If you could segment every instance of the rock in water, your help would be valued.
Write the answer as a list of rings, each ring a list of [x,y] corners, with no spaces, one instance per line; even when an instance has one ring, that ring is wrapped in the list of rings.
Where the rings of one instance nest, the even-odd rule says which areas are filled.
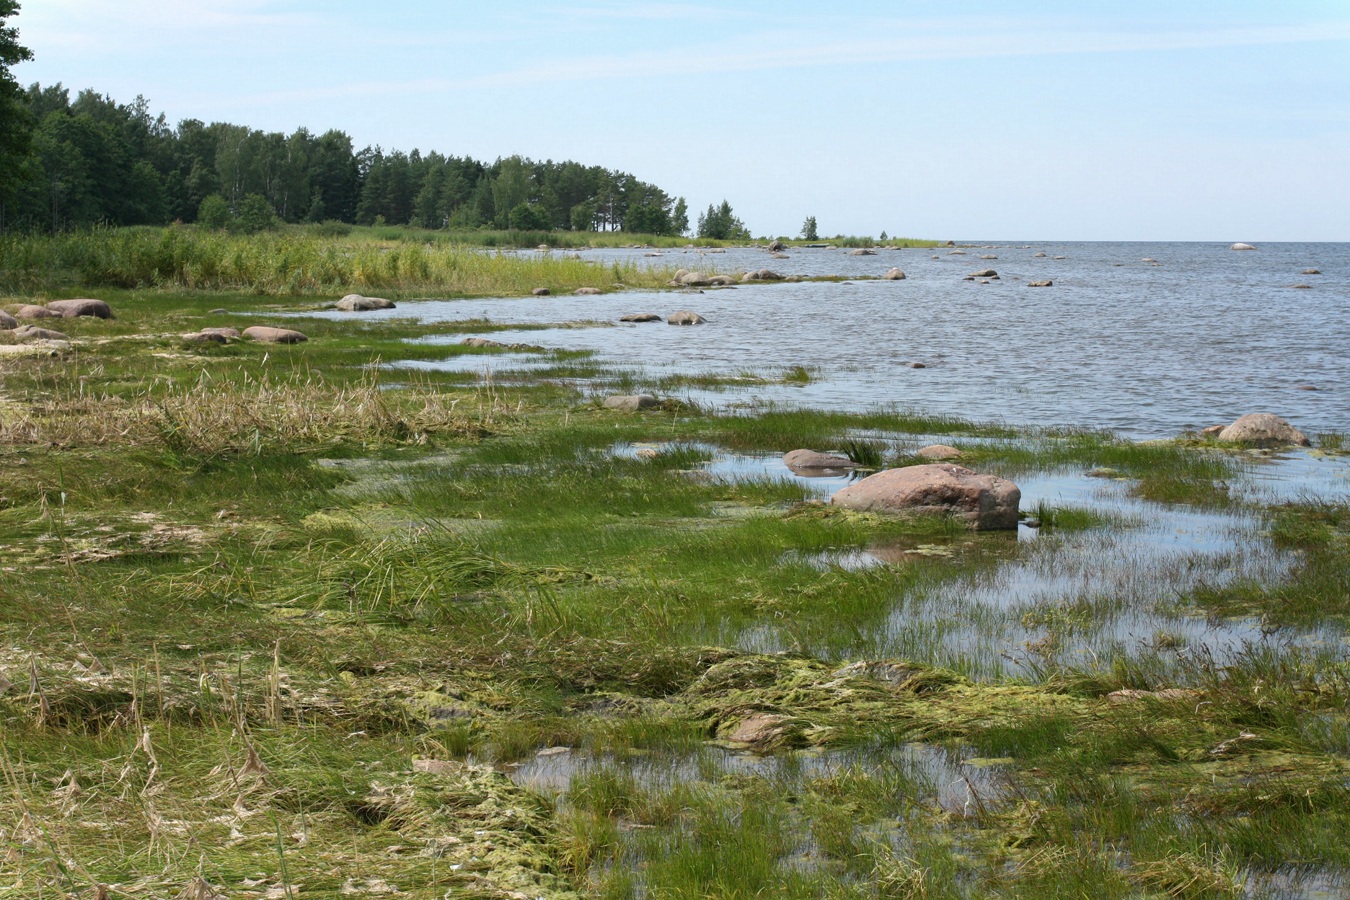
[[[943,460],[960,458],[964,456],[963,452],[957,448],[947,445],[936,444],[926,446],[917,451],[916,455],[922,458],[932,460]]]
[[[659,322],[663,320],[660,315],[653,313],[644,313],[640,314],[631,314],[625,315],[620,318],[619,322],[640,323]]]
[[[365,311],[389,309],[395,308],[394,302],[384,298],[368,297],[353,293],[345,296],[335,304],[335,308],[342,311]]]
[[[1240,242],[1236,242],[1231,245],[1230,249],[1236,251],[1250,251],[1258,249],[1251,244]]]
[[[831,499],[832,504],[855,510],[888,513],[941,514],[959,518],[975,529],[1013,529],[1017,527],[1020,490],[1014,483],[994,476],[980,474],[961,466],[952,464],[927,464],[880,472],[838,492]]]
[[[882,277],[886,280],[905,280],[907,276],[900,268],[892,268]]]
[[[799,475],[803,470],[810,473],[818,474],[825,470],[840,470],[857,468],[857,464],[845,456],[819,452],[808,449],[797,449],[784,454],[783,461],[788,468]]]
[[[686,310],[681,310],[673,314],[667,318],[667,323],[671,325],[697,325],[705,323],[706,319],[700,315],[694,312]]]
[[[83,298],[78,299],[55,300],[46,304],[46,308],[56,313],[63,318],[88,317],[95,317],[105,319],[112,318],[111,310],[107,303],[102,300]]]
[[[573,293],[578,296],[587,296],[598,295],[602,293],[600,289],[592,287],[582,287],[575,290]]]
[[[549,296],[551,293],[551,289],[544,287],[539,287],[532,289],[531,294],[533,296]]]
[[[1260,447],[1288,446],[1290,445],[1309,446],[1310,442],[1305,434],[1292,426],[1287,420],[1269,413],[1245,414],[1218,433],[1218,440]]]
[[[243,330],[243,335],[259,342],[292,344],[307,341],[307,336],[298,331],[268,326],[253,326]]]
[[[1053,286],[1053,282],[1050,280],[1042,280],[1038,281],[1032,281],[1027,284],[1028,287],[1049,287]]]

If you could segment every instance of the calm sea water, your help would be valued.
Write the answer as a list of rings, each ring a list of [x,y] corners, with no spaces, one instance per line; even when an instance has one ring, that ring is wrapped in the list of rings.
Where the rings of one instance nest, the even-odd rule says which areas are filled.
[[[963,245],[963,255],[943,249],[879,250],[876,256],[853,256],[841,249],[794,249],[782,260],[759,248],[708,252],[623,250],[585,251],[582,258],[736,273],[767,267],[784,275],[880,276],[893,266],[906,272],[906,280],[752,285],[699,292],[625,292],[596,296],[404,302],[390,315],[436,321],[485,317],[502,324],[545,324],[590,320],[616,326],[483,334],[552,348],[593,350],[602,362],[656,376],[672,373],[777,374],[798,365],[814,371],[810,384],[757,386],[713,393],[683,392],[700,402],[729,405],[760,402],[855,411],[887,405],[984,421],[1113,429],[1129,437],[1164,437],[1262,411],[1282,415],[1309,433],[1350,430],[1350,243],[1262,244],[1257,251],[1232,251],[1226,243],[1030,243]],[[709,319],[703,326],[616,325],[625,313],[678,311],[694,310]],[[491,367],[494,377],[505,377],[529,356],[514,355],[449,362],[455,367]],[[963,280],[965,275],[990,267],[1001,279],[987,284]],[[1032,289],[1027,282],[1049,279],[1053,287]]]

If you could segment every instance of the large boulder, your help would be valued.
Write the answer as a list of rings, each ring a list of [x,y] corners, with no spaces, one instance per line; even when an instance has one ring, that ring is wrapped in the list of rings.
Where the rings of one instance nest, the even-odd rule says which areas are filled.
[[[366,311],[390,309],[395,308],[395,303],[385,298],[369,297],[353,293],[345,296],[335,303],[335,308],[341,311]]]
[[[97,299],[81,298],[50,301],[45,307],[64,318],[93,317],[108,319],[112,318],[111,310],[107,303]]]
[[[882,277],[886,280],[906,280],[906,273],[897,267],[893,267]]]
[[[1020,490],[1014,483],[994,476],[980,474],[959,465],[937,463],[882,471],[836,493],[831,500],[832,504],[855,510],[887,513],[948,515],[964,520],[970,527],[978,529],[1013,529],[1017,527]]]
[[[667,319],[667,323],[671,325],[689,326],[694,325],[704,324],[707,320],[700,315],[694,312],[686,310],[681,310],[671,315]]]
[[[691,271],[678,268],[671,283],[675,286],[688,287],[708,286],[709,282],[709,278],[703,273],[698,271]]]
[[[20,320],[31,320],[59,318],[61,314],[44,306],[30,304],[26,304],[19,307],[13,315]]]
[[[1236,251],[1252,251],[1258,249],[1249,243],[1238,242],[1231,245],[1230,249]]]
[[[0,330],[8,330],[17,328],[19,323],[16,318],[4,310],[0,310]]]
[[[646,394],[639,394],[635,395],[617,395],[606,398],[603,403],[605,408],[623,411],[637,411],[656,407],[660,405],[660,401],[654,396]]]
[[[784,454],[783,461],[790,470],[797,474],[818,475],[838,470],[852,470],[859,465],[843,455],[818,452],[810,449],[797,449]]]
[[[1305,434],[1292,426],[1287,420],[1269,413],[1257,413],[1243,416],[1221,430],[1218,434],[1218,440],[1260,447],[1289,446],[1287,445],[1309,446],[1310,442]]]
[[[296,330],[280,328],[269,326],[252,326],[243,331],[243,336],[260,342],[289,344],[303,342],[308,340],[307,336]]]
[[[860,248],[848,251],[849,255],[854,256],[873,256],[877,255],[877,251],[866,248]]]

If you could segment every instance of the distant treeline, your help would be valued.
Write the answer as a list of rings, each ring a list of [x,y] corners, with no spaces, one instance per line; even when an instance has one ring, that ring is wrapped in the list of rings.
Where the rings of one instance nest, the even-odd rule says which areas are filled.
[[[349,136],[335,129],[316,136],[302,127],[289,135],[236,125],[188,119],[171,128],[163,115],[153,116],[144,97],[125,105],[87,89],[73,100],[60,84],[44,88],[35,84],[24,95],[33,131],[30,151],[16,166],[13,182],[0,192],[0,229],[57,231],[96,225],[139,225],[197,221],[204,204],[215,219],[223,208],[235,215],[267,206],[282,221],[404,225],[434,228],[612,231],[675,235],[689,230],[687,204],[630,174],[573,162],[537,162],[516,155],[487,164],[471,158],[365,148],[356,151]]]

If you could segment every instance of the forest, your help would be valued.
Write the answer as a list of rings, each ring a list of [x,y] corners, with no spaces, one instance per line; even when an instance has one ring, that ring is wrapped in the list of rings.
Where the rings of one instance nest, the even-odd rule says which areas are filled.
[[[0,230],[59,231],[91,226],[160,225],[174,222],[234,225],[250,231],[271,221],[411,225],[425,228],[616,231],[661,235],[681,235],[690,229],[686,202],[630,174],[571,161],[537,161],[515,155],[489,162],[434,152],[385,150],[378,146],[356,149],[350,136],[334,128],[317,135],[302,127],[289,134],[262,131],[241,125],[186,119],[171,127],[163,114],[153,114],[144,96],[125,104],[87,88],[71,99],[69,90],[60,85],[32,85],[15,97],[32,131],[27,150],[0,185]]]

